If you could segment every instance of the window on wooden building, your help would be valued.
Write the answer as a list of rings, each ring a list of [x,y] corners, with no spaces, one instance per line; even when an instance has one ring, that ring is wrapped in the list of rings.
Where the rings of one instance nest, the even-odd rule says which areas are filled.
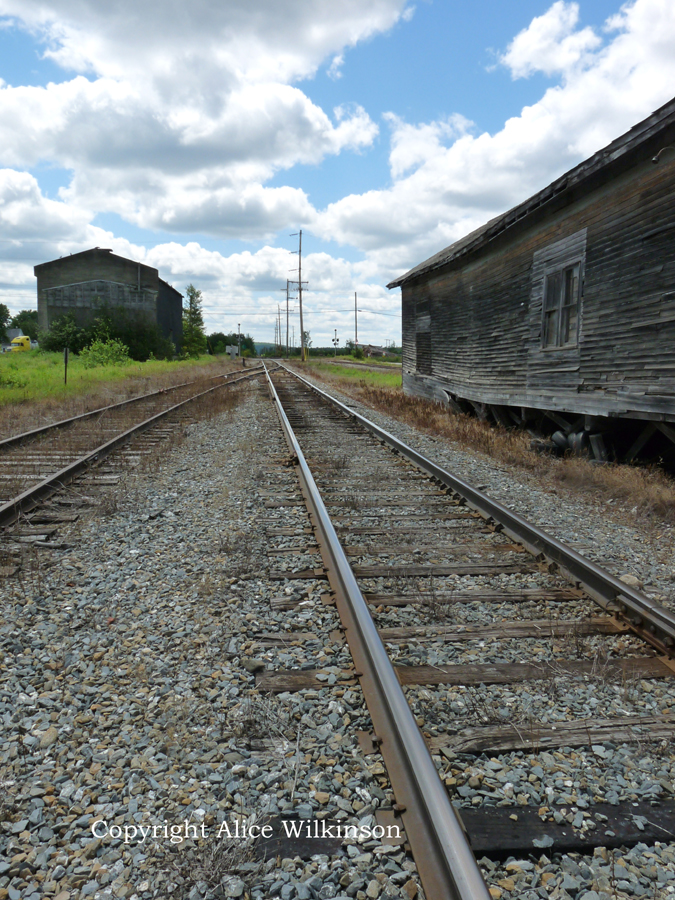
[[[580,286],[581,264],[577,263],[548,273],[545,280],[543,311],[542,347],[558,347],[575,346],[578,342]]]
[[[418,373],[432,375],[432,356],[431,335],[429,331],[416,334],[416,369]]]

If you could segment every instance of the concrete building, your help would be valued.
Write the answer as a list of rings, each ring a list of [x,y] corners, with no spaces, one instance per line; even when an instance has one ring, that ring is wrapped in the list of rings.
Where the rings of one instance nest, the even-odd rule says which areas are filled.
[[[159,326],[162,334],[179,348],[182,340],[182,295],[159,277],[157,269],[113,254],[110,249],[95,248],[35,266],[34,271],[37,280],[39,328],[46,331],[56,319],[63,315],[73,314],[76,324],[81,327],[87,326],[102,309],[106,309],[114,316],[116,311],[124,311],[129,317]]]

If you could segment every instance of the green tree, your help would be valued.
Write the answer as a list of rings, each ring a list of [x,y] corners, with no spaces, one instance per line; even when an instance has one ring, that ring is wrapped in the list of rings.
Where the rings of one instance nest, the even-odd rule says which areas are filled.
[[[24,335],[29,336],[33,340],[37,340],[38,334],[38,314],[37,310],[22,310],[12,318],[9,324],[13,328],[20,328]]]
[[[67,346],[73,353],[79,353],[85,346],[89,344],[91,339],[86,329],[81,328],[76,325],[73,314],[59,316],[52,324],[49,331],[40,333],[39,340],[41,349],[48,351],[61,351]]]
[[[238,334],[233,332],[228,334],[220,332],[214,332],[209,335],[207,339],[210,354],[216,355],[225,353],[228,345],[238,346]],[[241,334],[241,349],[242,357],[247,350],[249,356],[256,357],[256,352],[254,339],[249,335]]]
[[[5,341],[7,340],[7,334],[6,329],[10,319],[10,312],[8,307],[4,304],[0,304],[0,340]]]
[[[204,328],[203,316],[201,307],[202,303],[202,292],[191,284],[187,286],[182,319],[183,323],[182,356],[198,357],[207,352],[207,343]]]

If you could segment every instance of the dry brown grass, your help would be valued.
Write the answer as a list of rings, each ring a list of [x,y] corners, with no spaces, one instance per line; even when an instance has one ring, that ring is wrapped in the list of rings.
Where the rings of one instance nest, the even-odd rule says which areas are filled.
[[[392,416],[426,434],[452,442],[484,454],[500,463],[515,467],[547,481],[552,488],[560,487],[605,502],[612,500],[635,520],[642,524],[675,523],[675,480],[657,467],[641,467],[623,464],[593,465],[584,458],[560,458],[541,456],[530,449],[530,435],[525,431],[494,426],[469,415],[454,413],[439,404],[405,395],[401,389],[375,387],[364,382],[349,383],[314,370],[311,374],[372,408]]]

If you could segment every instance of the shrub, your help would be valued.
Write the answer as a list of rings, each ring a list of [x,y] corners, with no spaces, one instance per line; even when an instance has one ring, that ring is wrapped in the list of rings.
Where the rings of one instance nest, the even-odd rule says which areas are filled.
[[[85,368],[93,368],[98,366],[113,365],[128,365],[131,361],[129,354],[128,347],[120,341],[116,339],[110,339],[106,340],[95,340],[86,348],[81,351],[80,355],[80,359]]]
[[[362,348],[358,346],[356,346],[353,352],[353,357],[358,360],[364,359],[365,354]]]

